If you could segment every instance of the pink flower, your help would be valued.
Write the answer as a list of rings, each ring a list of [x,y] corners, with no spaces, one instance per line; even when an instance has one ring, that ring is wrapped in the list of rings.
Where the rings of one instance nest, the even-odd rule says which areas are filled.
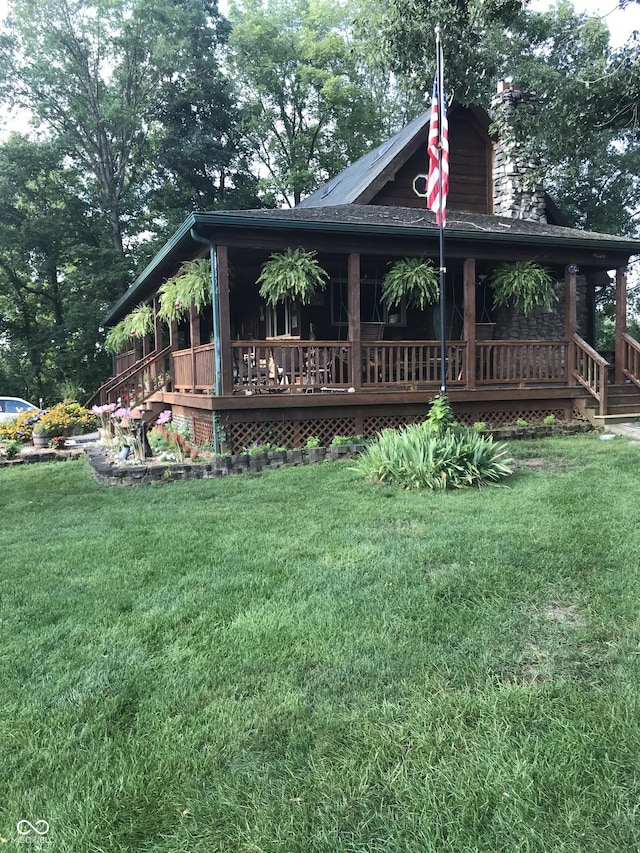
[[[164,410],[159,415],[156,422],[159,426],[167,423],[172,420],[172,414],[171,410]]]
[[[112,412],[112,417],[116,419],[130,419],[133,415],[132,409],[121,407]]]

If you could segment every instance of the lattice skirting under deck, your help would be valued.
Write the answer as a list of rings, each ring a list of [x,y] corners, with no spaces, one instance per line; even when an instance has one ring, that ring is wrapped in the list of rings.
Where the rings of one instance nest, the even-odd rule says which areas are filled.
[[[336,435],[350,435],[361,434],[366,438],[371,438],[385,428],[397,428],[424,420],[425,413],[353,417],[310,418],[303,420],[276,420],[260,422],[221,422],[228,449],[236,453],[256,442],[283,445],[289,448],[304,446],[311,436],[318,438],[321,445],[327,446]],[[560,421],[567,418],[567,410],[561,406],[551,405],[547,408],[523,409],[508,411],[492,410],[465,411],[455,407],[456,421],[472,426],[475,422],[483,421],[495,428],[512,425],[519,419],[526,420],[529,425],[540,424],[550,414]]]

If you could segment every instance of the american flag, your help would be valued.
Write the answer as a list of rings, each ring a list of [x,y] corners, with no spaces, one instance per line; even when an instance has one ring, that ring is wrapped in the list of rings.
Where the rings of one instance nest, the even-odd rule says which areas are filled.
[[[442,211],[442,225],[446,225],[446,204],[449,182],[449,149],[447,107],[444,87],[441,102],[439,104],[438,76],[436,72],[433,90],[432,109],[427,146],[427,151],[429,159],[429,167],[427,185],[427,208],[436,213],[436,222],[440,225],[440,214]],[[441,117],[441,127],[438,118]]]

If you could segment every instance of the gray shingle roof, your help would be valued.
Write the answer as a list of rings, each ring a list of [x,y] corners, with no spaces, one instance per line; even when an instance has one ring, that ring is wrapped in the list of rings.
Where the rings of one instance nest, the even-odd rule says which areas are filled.
[[[409,148],[413,150],[416,137],[421,135],[426,146],[426,134],[430,118],[430,111],[425,111],[392,137],[364,155],[358,160],[298,204],[297,208],[320,207],[356,203],[360,201],[369,201],[369,198],[363,198],[363,194],[368,190],[379,176],[386,173],[397,159],[399,167],[404,161],[404,151]]]

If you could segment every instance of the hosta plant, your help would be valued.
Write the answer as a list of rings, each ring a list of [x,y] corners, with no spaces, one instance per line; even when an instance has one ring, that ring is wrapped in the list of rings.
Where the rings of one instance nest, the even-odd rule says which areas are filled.
[[[490,279],[490,284],[493,290],[494,307],[502,306],[511,307],[521,311],[526,317],[534,308],[543,307],[550,312],[557,298],[553,285],[553,280],[548,271],[535,263],[527,261],[518,261],[500,265],[494,272]]]
[[[390,270],[385,274],[382,283],[382,302],[388,308],[399,305],[404,297],[408,306],[415,306],[422,310],[429,305],[436,303],[439,297],[439,288],[438,275],[431,260],[407,257],[393,263]]]
[[[272,254],[267,262],[263,265],[256,283],[260,285],[259,293],[268,303],[274,306],[288,299],[303,304],[308,304],[315,293],[325,289],[328,274],[320,265],[316,259],[314,251],[307,251],[301,248],[292,249],[288,248],[284,252]]]

